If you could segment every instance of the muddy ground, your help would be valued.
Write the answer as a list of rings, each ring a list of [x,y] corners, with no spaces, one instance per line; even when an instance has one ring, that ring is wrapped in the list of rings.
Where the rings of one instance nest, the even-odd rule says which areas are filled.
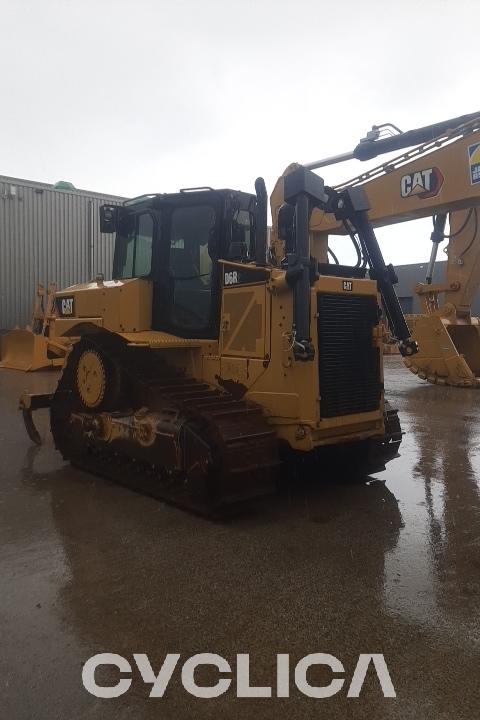
[[[386,385],[390,399],[398,407],[405,435],[399,457],[366,485],[349,485],[348,478],[320,477],[317,488],[305,483],[287,488],[246,515],[221,524],[199,518],[71,468],[60,459],[48,436],[48,418],[44,412],[39,425],[46,444],[36,449],[27,438],[16,405],[21,389],[44,391],[55,385],[56,373],[27,374],[0,370],[0,652],[2,717],[12,720],[185,718],[269,718],[469,719],[480,716],[479,678],[480,602],[480,391],[425,386],[403,369],[398,358],[386,358]],[[234,667],[237,653],[250,653],[252,684],[275,686],[275,654],[290,653],[291,663],[312,652],[331,653],[343,663],[347,680],[343,689],[332,698],[320,700],[302,696],[291,681],[290,698],[236,699],[235,685],[218,699],[202,700],[185,693],[177,668],[164,698],[149,699],[149,687],[134,670],[131,690],[117,699],[97,699],[85,691],[81,680],[82,664],[99,651],[119,653],[133,664],[132,653],[147,653],[156,671],[167,653],[181,653],[180,664],[196,652],[218,653]],[[348,686],[360,653],[384,653],[398,698],[384,699],[374,673],[369,673],[359,699],[347,698]],[[98,673],[99,681],[117,683],[118,672],[106,669]],[[331,676],[312,670],[308,677],[312,684],[330,682]],[[217,681],[207,673],[205,683]]]

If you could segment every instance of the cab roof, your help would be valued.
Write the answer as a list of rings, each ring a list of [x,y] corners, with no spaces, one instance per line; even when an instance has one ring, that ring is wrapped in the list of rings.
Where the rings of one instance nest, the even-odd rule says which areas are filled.
[[[196,187],[192,188],[184,188],[176,193],[163,193],[145,194],[125,201],[122,206],[129,207],[141,204],[153,207],[164,204],[181,203],[185,202],[188,203],[192,200],[196,202],[205,199],[213,197],[217,198],[221,197],[234,196],[241,197],[245,199],[256,198],[254,194],[244,192],[231,189],[216,189],[209,187]]]

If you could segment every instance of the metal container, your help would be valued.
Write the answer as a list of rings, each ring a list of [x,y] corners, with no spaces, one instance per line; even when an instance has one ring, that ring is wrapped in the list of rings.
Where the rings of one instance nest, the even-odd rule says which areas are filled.
[[[114,235],[100,234],[99,225],[99,206],[104,203],[121,204],[125,198],[110,195],[68,188],[69,183],[59,183],[55,186],[49,184],[8,177],[0,175],[0,330],[29,323],[38,282],[56,282],[59,288],[90,280],[98,273],[103,273],[106,279],[111,277],[113,255]]]

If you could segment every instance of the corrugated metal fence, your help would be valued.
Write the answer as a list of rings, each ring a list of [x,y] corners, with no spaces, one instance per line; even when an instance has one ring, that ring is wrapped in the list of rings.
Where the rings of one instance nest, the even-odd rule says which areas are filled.
[[[60,288],[92,279],[99,272],[104,273],[106,279],[111,277],[114,236],[109,234],[101,234],[99,228],[99,207],[104,203],[121,204],[124,198],[78,190],[55,190],[52,185],[0,176],[0,329],[7,329],[17,324],[24,325],[30,322],[37,283],[53,281]]]

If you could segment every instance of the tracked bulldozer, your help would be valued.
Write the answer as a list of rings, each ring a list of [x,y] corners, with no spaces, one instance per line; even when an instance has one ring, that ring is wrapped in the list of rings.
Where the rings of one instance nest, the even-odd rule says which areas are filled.
[[[44,285],[40,283],[37,287],[31,325],[21,328],[15,328],[0,336],[0,368],[4,368],[27,371],[31,371],[62,366],[70,343],[69,338],[56,338],[54,331],[55,314],[54,309],[56,287],[55,283],[49,283],[46,291]]]
[[[380,296],[403,355],[411,356],[417,351],[393,288],[391,267],[386,266],[368,218],[368,205],[363,189],[333,190],[325,186],[321,177],[301,166],[294,166],[282,177],[272,198],[273,236],[286,247],[280,260],[267,251],[267,195],[263,179],[256,179],[256,195],[227,189],[191,188],[172,194],[152,194],[101,209],[101,232],[116,232],[113,280],[76,285],[56,293],[56,334],[73,342],[55,393],[21,396],[21,407],[31,439],[40,442],[31,411],[49,407],[54,442],[63,457],[78,467],[195,511],[216,516],[272,491],[282,467],[308,468],[320,481],[329,475],[378,473],[397,455],[402,433],[396,411],[384,399],[382,352],[383,325]],[[323,255],[316,255],[309,226],[315,207],[349,225],[357,234],[371,270],[329,264]]]
[[[429,216],[433,217],[432,248],[425,281],[414,288],[421,301],[422,314],[406,316],[408,324],[419,349],[415,356],[403,358],[405,365],[420,378],[431,383],[461,387],[480,387],[480,320],[472,315],[472,301],[480,285],[480,239],[479,220],[480,188],[480,113],[475,113],[403,133],[394,126],[376,126],[357,146],[354,151],[310,164],[315,168],[353,158],[365,160],[403,148],[412,149],[334,188],[339,192],[362,188],[368,200],[370,222],[376,227]],[[310,228],[316,239],[317,254],[327,248],[329,235],[351,233],[351,229],[321,208],[316,208],[311,215]],[[448,244],[446,250],[448,258],[446,276],[442,282],[432,283],[439,244],[446,240]],[[445,231],[449,220],[449,232]]]

